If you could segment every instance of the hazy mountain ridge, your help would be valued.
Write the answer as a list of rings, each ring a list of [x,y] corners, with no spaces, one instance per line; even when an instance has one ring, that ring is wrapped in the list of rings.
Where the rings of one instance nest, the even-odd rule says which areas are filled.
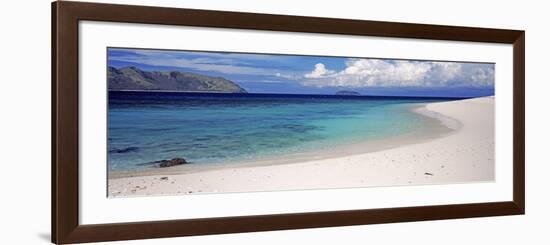
[[[146,90],[167,91],[210,92],[237,93],[247,93],[247,91],[235,83],[222,77],[213,77],[189,72],[169,71],[145,71],[133,66],[118,69],[109,65],[108,70],[108,86],[109,90]]]

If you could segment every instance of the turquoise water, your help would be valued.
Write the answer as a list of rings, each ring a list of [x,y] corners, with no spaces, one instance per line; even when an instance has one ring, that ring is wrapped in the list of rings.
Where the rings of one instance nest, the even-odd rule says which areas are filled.
[[[182,157],[192,164],[216,164],[257,159],[307,151],[327,149],[335,146],[385,138],[415,131],[426,119],[408,109],[412,106],[419,103],[450,100],[430,98],[352,97],[346,96],[306,95],[219,94],[147,92],[111,92],[109,93],[108,146],[108,171],[138,170],[149,167],[143,163],[178,157]]]

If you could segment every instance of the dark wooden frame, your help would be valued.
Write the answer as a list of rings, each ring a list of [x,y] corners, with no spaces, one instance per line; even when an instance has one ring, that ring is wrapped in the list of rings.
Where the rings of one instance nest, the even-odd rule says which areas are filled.
[[[417,24],[276,15],[198,10],[60,1],[52,3],[52,188],[52,243],[71,243],[183,236],[307,228],[401,222],[524,214],[525,210],[525,167],[524,163],[525,147],[524,119],[525,31]],[[78,91],[78,22],[82,20],[209,27],[355,35],[499,43],[513,44],[513,150],[513,201],[482,203],[341,211],[195,219],[90,225],[79,225],[78,156],[79,152]]]

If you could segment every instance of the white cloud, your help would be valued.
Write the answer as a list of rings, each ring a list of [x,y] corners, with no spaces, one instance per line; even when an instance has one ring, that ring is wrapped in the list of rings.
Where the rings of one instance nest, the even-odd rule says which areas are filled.
[[[113,51],[124,51],[125,55],[109,56],[109,60],[116,61],[130,62],[154,66],[164,66],[171,67],[188,68],[200,71],[214,71],[229,74],[262,75],[276,73],[276,69],[257,67],[253,66],[255,60],[269,60],[274,61],[275,59],[268,55],[253,55],[233,53],[198,52],[151,50],[127,49],[110,49]],[[193,57],[189,57],[190,53]]]
[[[274,73],[275,69],[260,68],[248,66],[244,66],[237,64],[236,65],[232,64],[230,60],[213,60],[206,58],[189,59],[176,57],[152,57],[130,56],[126,56],[122,57],[109,57],[110,60],[117,61],[123,61],[155,66],[164,66],[185,68],[189,68],[202,71],[215,71],[228,74],[239,74],[262,75],[268,73]],[[216,63],[207,63],[209,62],[218,62]]]
[[[274,74],[276,75],[274,76],[281,78],[289,80],[300,80],[302,77],[302,75],[292,74],[287,73],[285,74],[278,72]]]
[[[315,69],[310,73],[303,75],[307,78],[321,78],[326,77],[335,73],[333,70],[328,70],[326,69],[324,64],[320,63],[319,63],[315,65]]]
[[[357,88],[364,87],[432,87],[455,86],[466,86],[475,87],[490,86],[494,84],[494,65],[490,64],[463,63],[455,62],[410,61],[404,60],[361,59],[348,59],[346,63],[346,68],[338,72],[327,70],[323,63],[316,64],[313,72],[305,74],[306,80],[302,83],[307,86],[324,87],[353,87]]]

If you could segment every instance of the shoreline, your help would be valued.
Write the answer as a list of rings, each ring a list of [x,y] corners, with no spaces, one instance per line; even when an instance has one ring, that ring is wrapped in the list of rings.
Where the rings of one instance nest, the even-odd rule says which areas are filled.
[[[183,193],[202,193],[287,190],[304,189],[341,188],[413,184],[446,183],[460,183],[470,181],[491,181],[494,177],[494,131],[486,129],[494,119],[494,98],[490,97],[431,103],[413,106],[411,110],[427,118],[428,123],[419,130],[407,134],[376,141],[336,147],[334,149],[290,155],[283,159],[277,158],[243,162],[237,165],[223,164],[211,166],[199,166],[185,165],[140,173],[129,173],[122,175],[109,175],[109,197],[124,196],[165,195]],[[483,157],[489,160],[484,164],[483,174],[461,174],[461,177],[447,177],[447,181],[442,176],[453,175],[449,172],[442,175],[434,173],[450,169],[443,163],[452,161],[454,166],[460,162],[470,163],[460,160],[472,155],[449,159],[453,148],[461,147],[464,143],[481,143],[487,150]],[[430,158],[431,154],[435,160],[431,164],[418,162],[423,158]],[[394,169],[398,163],[409,168],[409,173],[404,173],[402,169]],[[481,129],[472,128],[478,121],[486,122]],[[484,104],[483,108],[471,107],[471,104]],[[330,181],[314,180],[320,177],[330,178]],[[342,173],[343,169],[352,170],[347,176]],[[340,180],[330,176],[336,173],[340,173]],[[450,149],[429,149],[444,146]],[[338,165],[346,165],[340,170]],[[260,179],[264,181],[250,181]],[[490,141],[485,143],[482,139]]]
[[[461,125],[459,121],[441,114],[429,111],[425,108],[427,103],[422,103],[418,105],[411,105],[408,110],[424,117],[425,123],[422,127],[414,131],[381,139],[377,139],[356,143],[347,143],[331,146],[330,149],[311,150],[298,153],[290,153],[278,155],[271,155],[244,160],[221,163],[217,163],[187,164],[165,168],[156,168],[142,169],[131,171],[109,172],[109,178],[112,179],[143,176],[164,175],[175,175],[202,172],[228,168],[239,168],[276,165],[291,164],[327,159],[334,159],[348,156],[375,152],[395,148],[406,145],[422,143],[454,133],[460,129]]]

